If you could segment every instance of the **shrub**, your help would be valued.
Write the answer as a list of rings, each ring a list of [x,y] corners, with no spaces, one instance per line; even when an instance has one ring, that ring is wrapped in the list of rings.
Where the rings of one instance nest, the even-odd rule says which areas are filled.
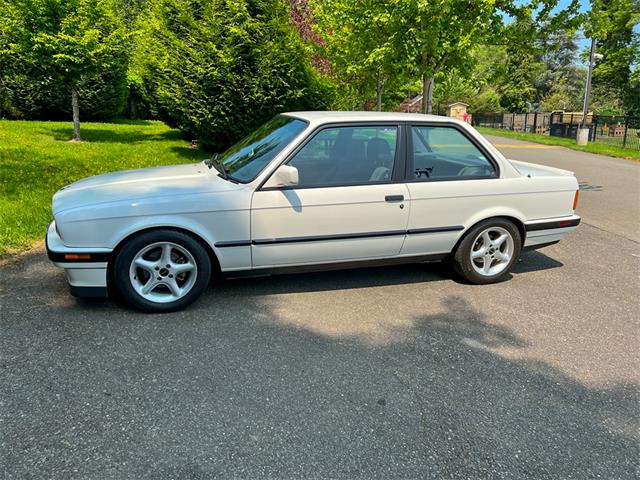
[[[310,55],[298,34],[291,25],[286,5],[278,0],[158,0],[144,17],[133,67],[142,85],[141,91],[152,91],[153,113],[170,125],[178,127],[189,136],[197,138],[204,144],[221,149],[281,111],[325,108],[331,95],[331,85],[317,74],[310,62]]]

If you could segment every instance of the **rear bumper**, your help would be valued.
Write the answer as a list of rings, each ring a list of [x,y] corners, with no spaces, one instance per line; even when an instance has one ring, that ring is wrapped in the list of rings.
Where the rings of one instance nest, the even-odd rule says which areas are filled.
[[[530,250],[547,246],[557,243],[568,233],[572,232],[579,225],[581,218],[577,215],[571,216],[538,220],[525,223],[526,237],[523,249]]]
[[[55,265],[65,270],[70,289],[72,295],[79,297],[107,297],[107,267],[111,254],[111,250],[103,249],[68,247],[64,245],[55,228],[55,222],[52,222],[49,226],[45,241],[48,257]]]

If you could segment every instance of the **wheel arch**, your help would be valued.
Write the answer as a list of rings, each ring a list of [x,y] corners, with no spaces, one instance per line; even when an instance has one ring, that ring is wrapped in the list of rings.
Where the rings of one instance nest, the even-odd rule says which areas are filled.
[[[107,278],[109,284],[113,276],[113,266],[120,251],[129,240],[139,235],[153,231],[166,230],[183,233],[190,236],[200,243],[205,249],[211,262],[212,272],[212,276],[218,276],[221,271],[220,262],[214,248],[202,236],[195,232],[184,227],[172,226],[155,226],[144,228],[130,232],[125,236],[119,240],[112,252],[107,267]]]
[[[472,230],[479,224],[488,220],[504,219],[509,221],[517,227],[521,237],[521,248],[523,247],[525,242],[526,236],[526,230],[525,225],[523,220],[517,217],[512,215],[507,214],[505,215],[494,215],[483,218],[477,220],[467,228],[465,228],[463,232],[460,236],[456,242],[454,247],[451,252],[453,256],[457,250],[459,246],[469,233]]]

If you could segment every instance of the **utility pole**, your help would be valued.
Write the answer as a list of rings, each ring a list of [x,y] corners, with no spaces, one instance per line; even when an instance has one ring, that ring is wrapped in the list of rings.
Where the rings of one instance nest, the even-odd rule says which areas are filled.
[[[595,38],[592,38],[590,51],[588,72],[586,81],[583,108],[581,125],[577,133],[577,145],[585,145],[588,143],[589,135],[589,129],[586,127],[587,121],[592,75],[594,65],[595,51],[595,47],[596,43]]]
[[[584,96],[583,109],[582,124],[582,128],[585,128],[588,111],[590,93],[592,76],[593,69],[594,65],[595,53],[595,44],[596,46],[595,38],[592,38],[591,43],[589,62],[588,73],[586,81],[585,92]]]

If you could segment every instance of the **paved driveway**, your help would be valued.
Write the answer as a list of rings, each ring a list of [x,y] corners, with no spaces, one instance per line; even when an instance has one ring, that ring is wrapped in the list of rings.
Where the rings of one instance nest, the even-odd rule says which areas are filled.
[[[107,301],[99,303],[73,300],[67,293],[63,273],[48,264],[42,251],[28,256],[21,264],[1,269],[0,374],[0,478],[116,478],[193,479],[238,477],[293,478],[634,478],[638,471],[640,382],[638,282],[640,256],[638,223],[640,164],[556,148],[541,148],[501,138],[491,138],[509,157],[574,169],[584,187],[580,212],[585,220],[580,229],[558,245],[524,255],[511,281],[490,287],[459,284],[440,266],[409,266],[231,281],[220,284],[188,311],[162,316],[141,315]]]

